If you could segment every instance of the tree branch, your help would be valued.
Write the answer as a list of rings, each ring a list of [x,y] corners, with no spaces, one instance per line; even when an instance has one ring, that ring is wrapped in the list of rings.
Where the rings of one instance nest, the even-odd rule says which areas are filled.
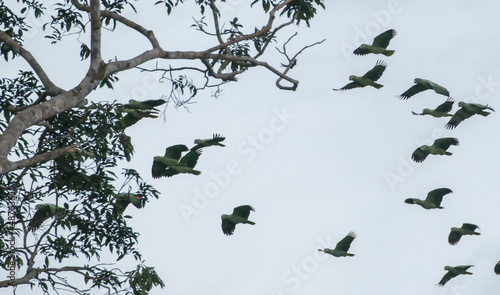
[[[42,67],[29,51],[25,49],[17,42],[8,36],[5,32],[0,30],[0,40],[9,46],[14,52],[18,54],[26,60],[31,67],[35,72],[44,86],[50,96],[54,96],[59,94],[63,92],[64,90],[56,86],[50,79],[45,72]]]
[[[104,17],[108,17],[113,19],[129,27],[143,35],[150,41],[153,48],[160,48],[160,45],[153,32],[130,20],[114,12],[109,11],[105,10],[100,10],[100,15]],[[71,3],[79,10],[87,12],[91,12],[90,6],[80,3],[79,0],[71,0]]]

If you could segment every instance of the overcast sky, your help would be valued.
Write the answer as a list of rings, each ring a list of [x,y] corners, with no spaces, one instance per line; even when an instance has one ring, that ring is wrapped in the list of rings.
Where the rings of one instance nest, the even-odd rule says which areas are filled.
[[[155,289],[151,294],[213,294],[226,295],[335,294],[477,295],[492,294],[500,289],[500,278],[494,274],[493,267],[500,259],[499,207],[500,165],[500,118],[496,112],[487,117],[473,116],[451,131],[443,129],[447,119],[412,115],[411,111],[420,112],[424,108],[435,108],[447,98],[429,90],[404,101],[396,97],[413,85],[414,78],[429,79],[447,88],[454,100],[487,104],[500,109],[499,2],[495,1],[373,1],[329,1],[311,22],[311,27],[290,28],[281,32],[279,45],[298,29],[299,35],[289,44],[291,53],[308,44],[326,39],[324,43],[304,51],[290,75],[301,82],[296,92],[277,90],[274,75],[263,69],[252,69],[233,83],[224,86],[224,93],[216,100],[207,92],[201,92],[187,110],[168,107],[165,121],[145,119],[128,129],[135,148],[134,159],[123,166],[136,169],[161,192],[160,200],[152,199],[141,211],[130,205],[126,213],[133,216],[130,224],[140,233],[139,246],[147,265],[154,267],[166,284],[165,289]],[[205,148],[196,167],[202,175],[178,175],[171,178],[151,179],[152,157],[164,154],[165,147],[176,144],[193,145],[194,138],[210,138],[213,133],[224,134],[226,147]],[[134,19],[152,29],[164,28],[157,32],[161,44],[169,51],[207,48],[206,39],[189,27],[193,12],[186,6],[174,11],[173,20],[159,26],[156,16],[160,11],[136,15]],[[94,100],[156,99],[169,92],[167,85],[157,83],[153,75],[134,72],[120,75],[114,91],[98,91],[90,97]],[[69,88],[79,81],[86,69],[84,65],[70,69],[63,67],[68,61],[47,51],[47,55],[35,54],[44,62],[58,65],[45,67],[57,83]],[[389,65],[378,82],[385,86],[379,90],[369,87],[341,92],[331,91],[347,84],[349,75],[364,75],[380,58]],[[430,156],[421,164],[412,163],[410,156],[419,145],[431,143],[437,137],[457,137],[461,145],[451,147],[452,156]],[[395,29],[398,33],[389,46],[396,53],[389,57],[379,55],[355,56],[351,52],[362,43],[371,43],[373,37],[389,29]],[[246,203],[256,208],[249,217],[256,225],[238,225],[233,236],[222,234],[220,215]],[[451,188],[454,192],[444,197],[442,210],[428,210],[402,202],[409,197],[424,199],[429,191],[441,187]],[[226,21],[238,16],[242,22],[263,19],[254,15],[242,1],[229,0],[221,10]],[[146,48],[149,44],[138,36],[141,45],[120,46],[105,40],[104,58],[126,58]],[[349,250],[356,256],[339,258],[316,251],[326,247],[331,248],[351,231],[358,233]],[[447,239],[451,227],[458,227],[465,222],[479,224],[481,236],[464,236],[457,246],[449,246]],[[444,266],[475,264],[472,276],[458,276],[443,287],[435,286],[445,273]],[[284,60],[273,52],[269,62],[278,67]],[[75,62],[76,46],[67,57]],[[260,27],[262,23],[252,22],[247,28]],[[32,49],[39,44],[27,42]]]

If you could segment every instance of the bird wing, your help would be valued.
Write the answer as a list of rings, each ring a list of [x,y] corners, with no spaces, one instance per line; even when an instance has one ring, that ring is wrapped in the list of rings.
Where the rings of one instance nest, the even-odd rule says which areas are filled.
[[[429,192],[425,200],[434,204],[438,206],[440,206],[441,203],[444,195],[451,193],[452,193],[452,190],[448,188],[439,188]]]
[[[236,224],[226,219],[223,219],[222,222],[222,230],[225,235],[232,235],[234,232]]]
[[[439,283],[438,284],[438,285],[443,286],[451,279],[457,276],[457,274],[453,274],[452,272],[447,272],[443,277]]]
[[[171,176],[176,175],[182,173],[178,170],[174,168],[177,166],[172,166],[168,167],[163,171],[162,176],[167,177],[173,177]]]
[[[152,174],[153,178],[158,178],[162,177],[164,173],[167,166],[160,162],[156,160],[153,161],[152,170]]]
[[[255,211],[253,207],[249,205],[244,205],[234,208],[233,212],[232,214],[243,218],[246,219],[248,219],[250,212],[251,211]]]
[[[452,110],[452,107],[454,103],[455,102],[451,100],[447,100],[436,108],[435,111],[440,112],[446,113]]]
[[[479,227],[477,225],[468,223],[463,223],[462,228],[467,230],[471,230],[474,231],[475,229],[479,229]]]
[[[182,144],[178,144],[180,145],[174,145],[167,148],[166,147],[165,155],[163,156],[177,160],[179,160],[183,152],[188,150],[187,146]]]
[[[184,165],[191,168],[194,168],[197,163],[198,159],[202,152],[201,148],[196,150],[191,150],[185,155],[180,159],[179,163],[182,165]]]
[[[138,122],[141,118],[133,115],[132,113],[129,113],[123,117],[122,122],[123,123],[125,127],[129,127],[133,125]]]
[[[133,109],[148,110],[154,109],[157,106],[159,106],[166,103],[167,101],[163,99],[157,99],[155,100],[147,100],[143,101],[129,100],[129,103],[124,105],[127,108]]]
[[[341,88],[337,89],[334,88],[333,90],[337,91],[341,91],[357,88],[361,86],[356,82],[352,82],[348,84]]]
[[[34,214],[28,225],[28,229],[33,231],[39,228],[45,221],[46,220],[54,215],[53,211],[52,213],[49,207],[42,204],[38,205],[38,209]]]
[[[136,208],[140,209],[144,207],[145,203],[145,198],[142,197],[136,194],[129,194],[129,200]]]
[[[136,109],[126,109],[123,111],[127,113],[128,114],[123,117],[122,121],[125,127],[129,127],[133,125],[143,118],[147,117],[148,118],[156,118],[158,117],[155,112],[150,111],[146,110]]]
[[[420,84],[416,84],[414,85],[404,92],[398,97],[401,99],[407,99],[418,93],[419,93],[427,89],[427,88]]]
[[[436,93],[444,95],[448,97],[450,96],[450,94],[447,89],[431,81],[422,79],[424,81],[428,83]]]
[[[117,211],[121,214],[123,214],[123,213],[130,203],[130,202],[127,198],[127,200],[119,198],[117,198],[114,205]]]
[[[448,241],[450,245],[456,245],[459,241],[461,239],[462,235],[461,233],[455,231],[451,231],[448,237]]]
[[[457,138],[439,138],[441,139],[436,139],[433,144],[434,147],[446,150],[452,145],[459,145],[459,142]]]
[[[411,157],[415,162],[419,163],[424,161],[425,159],[429,154],[430,153],[424,150],[420,147],[413,152],[413,153]]]
[[[366,55],[372,52],[366,49],[364,49],[360,47],[359,47],[357,48],[352,52],[356,55],[360,55],[361,56]]]
[[[455,267],[457,269],[459,269],[465,271],[469,269],[471,267],[475,265],[460,265]]]
[[[494,270],[494,271],[496,275],[500,275],[500,261],[495,265]]]
[[[158,99],[154,100],[147,100],[139,102],[140,104],[140,108],[143,109],[153,109],[154,107],[162,105],[166,103],[167,101],[163,99]]]
[[[472,112],[470,112],[464,108],[462,108],[455,112],[455,113],[450,119],[446,125],[445,123],[445,128],[448,129],[453,129],[457,127],[461,122],[468,118],[469,118],[475,114]]]
[[[200,148],[216,145],[220,146],[224,146],[226,145],[219,143],[225,140],[225,139],[226,138],[219,134],[213,134],[213,138],[209,139],[200,140],[195,140],[195,144],[198,141],[200,141],[190,150],[196,150]]]
[[[356,235],[354,232],[350,232],[349,234],[336,244],[335,250],[338,250],[347,252],[352,242],[356,237]]]
[[[487,105],[484,105],[476,103],[464,103],[464,107],[469,108],[470,108],[470,111],[480,112],[481,111],[488,109],[494,112],[494,109]]]
[[[389,45],[390,40],[397,35],[397,33],[394,29],[390,29],[380,34],[374,38],[373,43],[372,45],[375,46],[385,48]]]
[[[381,77],[387,66],[385,62],[381,60],[378,60],[375,66],[361,77],[366,78],[367,78],[371,80],[376,81]]]
[[[209,140],[214,145],[218,145],[225,146],[219,142],[226,140],[225,139],[225,137],[219,134],[213,134],[213,138]]]

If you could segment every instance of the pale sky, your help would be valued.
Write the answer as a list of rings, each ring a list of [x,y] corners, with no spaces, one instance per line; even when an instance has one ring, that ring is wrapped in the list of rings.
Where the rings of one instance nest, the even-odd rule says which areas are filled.
[[[223,295],[338,294],[475,295],[494,294],[500,287],[500,277],[494,274],[493,267],[500,259],[500,234],[498,230],[500,142],[498,113],[486,117],[474,116],[450,131],[443,128],[448,119],[412,115],[411,111],[421,112],[423,108],[435,108],[447,98],[429,90],[404,101],[396,97],[413,85],[414,77],[431,80],[447,88],[455,100],[454,113],[459,101],[482,103],[500,109],[500,60],[497,56],[500,43],[499,1],[375,1],[329,1],[311,22],[311,27],[290,27],[279,35],[279,46],[298,30],[289,49],[291,53],[312,42],[327,41],[304,51],[290,75],[301,82],[296,92],[277,90],[274,75],[263,69],[252,69],[233,83],[223,86],[224,92],[218,99],[211,98],[209,91],[199,93],[187,111],[169,106],[165,121],[145,119],[128,129],[135,148],[134,159],[122,166],[137,169],[146,180],[161,192],[160,200],[152,199],[141,211],[130,205],[125,213],[134,217],[129,223],[141,234],[138,246],[148,266],[153,266],[167,286],[163,289],[155,288],[151,294],[216,294]],[[226,147],[205,148],[196,167],[202,175],[178,175],[171,178],[153,179],[151,173],[152,159],[173,144],[185,144],[191,147],[195,138],[210,138],[213,133],[224,134]],[[174,12],[175,23],[160,24],[152,15],[139,14],[133,18],[151,29],[164,28],[156,35],[168,51],[206,48],[205,38],[191,28],[192,12],[186,7]],[[150,75],[132,71],[120,75],[114,91],[98,91],[90,97],[94,100],[156,99],[169,92],[168,85],[159,83]],[[56,66],[46,66],[57,82],[69,88],[81,79],[86,63],[72,69],[64,68],[65,63],[78,61],[75,57],[77,50],[74,44],[64,57],[36,54],[44,63],[55,62]],[[409,159],[415,148],[440,137],[457,137],[461,145],[451,147],[452,156],[430,156],[420,165]],[[385,86],[379,90],[369,87],[341,92],[332,91],[347,84],[349,75],[364,75],[380,58],[389,65],[378,82]],[[388,46],[396,53],[389,57],[378,55],[354,56],[352,50],[388,29],[395,29],[398,33]],[[234,207],[247,204],[256,208],[249,217],[256,225],[237,225],[233,237],[222,234],[220,214],[231,213]],[[453,190],[442,202],[443,209],[426,210],[403,202],[408,197],[424,199],[429,191],[445,186]],[[337,258],[316,250],[327,247],[331,248],[351,231],[358,233],[349,250],[356,256]],[[146,48],[148,42],[138,37],[142,44],[123,46],[109,42],[104,52],[105,58],[125,58]],[[451,227],[458,227],[465,222],[479,225],[481,236],[464,236],[456,246],[449,245],[447,239]],[[457,276],[442,288],[436,285],[446,272],[443,266],[472,265],[473,276]],[[237,13],[249,13],[245,2],[229,0],[222,11],[224,19],[232,19]],[[270,49],[268,61],[277,67],[285,61]],[[237,15],[242,23],[263,20],[251,15]],[[28,41],[27,47],[41,46]],[[247,25],[248,30],[261,23]]]

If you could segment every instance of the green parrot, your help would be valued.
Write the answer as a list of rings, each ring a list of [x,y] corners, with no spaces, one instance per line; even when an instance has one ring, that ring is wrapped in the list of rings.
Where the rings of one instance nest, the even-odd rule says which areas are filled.
[[[429,154],[438,155],[452,155],[452,153],[446,150],[452,145],[459,146],[459,141],[455,138],[441,138],[435,140],[432,146],[423,145],[414,151],[411,157],[415,162],[419,163],[424,161]]]
[[[461,239],[462,235],[480,235],[480,233],[474,231],[479,228],[477,225],[468,223],[463,223],[462,227],[452,227],[450,233],[448,237],[449,244],[452,245],[456,245],[460,240]]]
[[[439,188],[429,192],[425,200],[415,199],[417,198],[407,198],[404,202],[408,204],[415,204],[419,205],[425,209],[442,209],[445,207],[441,207],[441,203],[444,195],[451,193],[452,193],[452,190],[448,188]]]
[[[350,83],[339,89],[332,89],[338,91],[342,91],[351,89],[355,88],[359,88],[367,86],[371,86],[379,89],[384,86],[375,82],[381,77],[387,66],[385,62],[379,60],[374,67],[362,76],[361,77],[353,75],[349,76],[349,80],[354,81]]]
[[[179,161],[180,165],[172,166],[168,166],[161,176],[170,177],[177,174],[184,173],[192,174],[197,175],[201,174],[201,171],[195,170],[193,169],[195,166],[202,152],[201,148],[196,150],[191,150],[182,157]]]
[[[183,173],[188,173],[198,175],[202,172],[193,169],[197,162],[198,158],[201,153],[200,149],[193,151],[188,152],[182,159],[180,159],[182,152],[190,150],[186,146],[181,144],[168,147],[165,152],[165,156],[155,156],[153,162],[152,170],[152,174],[153,178],[167,177],[172,176],[176,174]]]
[[[453,129],[457,127],[461,122],[470,117],[476,114],[483,116],[487,116],[491,113],[484,110],[489,110],[494,111],[494,109],[487,105],[483,105],[475,103],[471,103],[459,102],[458,105],[460,108],[452,117],[449,121],[445,126],[446,129]]]
[[[500,261],[498,261],[495,266],[494,269],[494,271],[496,275],[500,275]]]
[[[65,208],[48,203],[42,203],[44,204],[39,204],[35,206],[36,211],[33,216],[28,225],[28,230],[33,231],[37,230],[46,220],[52,217],[59,218],[66,216],[67,212]]]
[[[196,145],[190,150],[197,150],[197,149],[206,147],[211,146],[218,146],[225,147],[225,145],[219,142],[226,140],[224,139],[226,138],[219,134],[213,134],[213,138],[209,139],[195,139],[194,142]]]
[[[124,124],[125,128],[129,127],[135,124],[140,120],[144,118],[157,118],[158,116],[156,111],[149,110],[133,109],[124,109],[123,112],[127,113],[122,119],[122,123]]]
[[[131,161],[131,157],[134,152],[134,148],[131,142],[131,137],[126,135],[127,134],[123,133],[118,137],[120,143],[122,146],[127,161]]]
[[[335,248],[335,249],[326,248],[322,250],[318,248],[318,251],[330,254],[336,257],[355,256],[355,254],[347,253],[349,249],[352,242],[357,236],[355,232],[348,232],[350,233],[339,242],[337,244]]]
[[[229,215],[227,214],[221,214],[222,224],[222,230],[225,235],[232,235],[234,232],[237,223],[239,223],[255,225],[255,222],[248,220],[249,215],[251,211],[255,211],[253,207],[249,205],[243,205],[233,209],[233,213]]]
[[[114,204],[115,207],[117,211],[121,214],[122,214],[130,203],[136,207],[136,208],[140,209],[144,207],[146,199],[143,197],[137,194],[131,193],[119,193],[114,195],[116,200]]]
[[[149,110],[153,110],[158,111],[155,107],[165,104],[167,101],[163,99],[139,101],[132,99],[130,99],[128,104],[123,105],[127,109],[137,109],[146,111]]]
[[[416,113],[412,111],[413,115],[430,115],[437,118],[442,117],[450,117],[453,115],[448,113],[452,110],[452,107],[454,103],[454,101],[450,100],[448,100],[443,103],[439,105],[436,109],[432,110],[427,108],[423,109],[422,113]]]
[[[417,78],[413,80],[415,84],[399,96],[400,99],[404,99],[405,100],[420,92],[430,89],[433,89],[436,93],[444,95],[450,98],[450,94],[447,89],[431,81],[419,78]]]
[[[469,268],[473,266],[474,265],[460,265],[453,267],[449,266],[445,266],[444,269],[448,271],[443,277],[439,283],[438,284],[439,286],[443,286],[451,279],[459,275],[463,274],[472,275],[472,273],[467,271]]]
[[[373,41],[372,45],[364,44],[361,45],[356,49],[352,52],[356,55],[366,55],[370,53],[377,54],[382,54],[386,56],[390,56],[394,54],[395,50],[388,50],[386,49],[389,44],[390,40],[398,34],[394,29],[390,29],[375,37]]]

